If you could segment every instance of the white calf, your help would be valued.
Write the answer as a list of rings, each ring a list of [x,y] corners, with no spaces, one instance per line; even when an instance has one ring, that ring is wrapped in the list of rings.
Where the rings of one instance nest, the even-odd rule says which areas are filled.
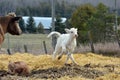
[[[53,53],[53,61],[55,59],[56,55],[56,53],[60,53],[59,57],[57,58],[60,59],[62,57],[63,53],[67,53],[67,58],[65,64],[66,64],[69,59],[70,58],[74,64],[75,63],[76,63],[74,59],[72,54],[76,46],[76,37],[78,36],[77,31],[77,29],[76,28],[72,28],[70,29],[66,29],[64,30],[68,33],[64,34],[62,34],[58,32],[55,31],[50,33],[48,36],[49,37],[50,37],[55,34],[58,36],[57,41],[57,43],[55,47],[55,51]]]

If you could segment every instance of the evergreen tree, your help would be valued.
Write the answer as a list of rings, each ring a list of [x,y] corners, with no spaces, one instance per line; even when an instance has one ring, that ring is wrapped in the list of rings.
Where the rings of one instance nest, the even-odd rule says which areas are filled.
[[[35,33],[36,32],[36,28],[34,19],[31,15],[28,19],[26,26],[27,32],[31,33]]]
[[[44,33],[44,27],[41,22],[40,22],[37,28],[37,33]]]
[[[100,3],[97,7],[91,6],[93,5],[88,4],[78,7],[78,8],[73,14],[70,20],[71,25],[78,28],[79,32],[78,30],[79,37],[78,38],[79,40],[77,41],[84,43],[82,42],[87,42],[89,41],[88,36],[88,32],[90,31],[94,42],[101,42],[101,41],[103,42],[107,40],[111,41],[110,40],[111,37],[107,37],[110,36],[112,33],[113,35],[113,25],[110,24],[113,24],[112,18],[111,20],[109,19],[113,16],[112,15],[108,13],[108,9],[104,4]]]
[[[72,28],[72,26],[70,22],[70,19],[67,19],[65,22],[65,28],[69,28],[68,29]]]
[[[23,33],[25,33],[26,29],[25,23],[23,18],[19,21],[19,25]]]
[[[66,24],[62,23],[62,18],[61,20],[60,16],[58,16],[56,17],[55,26],[55,31],[57,31],[61,33],[64,33],[65,32],[64,28],[65,30],[65,25]]]
[[[75,12],[73,14],[70,20],[71,25],[74,27],[78,28],[78,33],[79,37],[78,35],[78,41],[84,43],[88,41],[89,40],[88,35],[88,27],[87,23],[88,25],[88,20],[95,14],[96,10],[92,5],[88,4],[84,5],[83,5],[77,8]]]

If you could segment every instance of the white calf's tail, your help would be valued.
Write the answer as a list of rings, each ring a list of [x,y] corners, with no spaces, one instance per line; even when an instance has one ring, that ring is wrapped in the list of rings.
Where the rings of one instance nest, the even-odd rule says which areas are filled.
[[[48,38],[52,36],[53,35],[57,35],[58,37],[62,34],[60,33],[55,31],[53,32],[52,32],[47,36]]]

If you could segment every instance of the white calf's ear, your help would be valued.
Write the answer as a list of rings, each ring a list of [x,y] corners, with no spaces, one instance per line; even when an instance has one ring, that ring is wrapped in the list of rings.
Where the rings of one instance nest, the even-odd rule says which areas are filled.
[[[70,32],[69,29],[65,28],[66,33],[69,33]]]
[[[77,28],[74,29],[79,30]]]

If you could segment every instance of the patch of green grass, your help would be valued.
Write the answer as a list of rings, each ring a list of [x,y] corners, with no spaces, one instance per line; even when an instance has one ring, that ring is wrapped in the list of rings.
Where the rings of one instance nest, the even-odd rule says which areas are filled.
[[[27,44],[28,50],[33,50],[31,51],[35,50],[39,50],[37,49],[41,50],[40,49],[44,51],[43,42],[44,40],[46,43],[46,45],[48,49],[51,48],[51,39],[49,38],[47,38],[47,34],[23,34],[19,36],[7,34],[5,35],[5,39],[1,47],[7,49],[9,45],[10,49],[14,50],[19,48],[23,50],[25,44],[26,46]],[[8,41],[8,35],[9,37],[9,44]]]

